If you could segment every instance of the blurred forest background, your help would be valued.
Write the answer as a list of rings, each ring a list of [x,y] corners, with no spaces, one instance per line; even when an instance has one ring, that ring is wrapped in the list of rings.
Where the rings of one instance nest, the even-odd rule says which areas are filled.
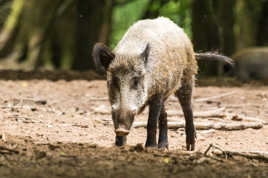
[[[64,69],[83,70],[94,69],[94,65],[91,59],[91,52],[93,45],[97,42],[102,42],[113,48],[121,38],[130,25],[140,19],[153,18],[160,16],[165,16],[171,19],[185,30],[192,40],[194,45],[195,51],[216,51],[227,56],[231,56],[236,52],[242,49],[254,46],[268,46],[268,0],[56,0],[52,1],[46,0],[0,0],[0,62],[1,68],[7,68],[31,70],[42,69]],[[210,68],[210,74],[220,74],[222,69],[221,64],[213,64]]]

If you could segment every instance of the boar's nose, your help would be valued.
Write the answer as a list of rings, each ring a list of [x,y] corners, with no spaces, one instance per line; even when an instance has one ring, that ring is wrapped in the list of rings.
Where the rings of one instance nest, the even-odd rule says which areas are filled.
[[[119,128],[115,129],[115,132],[117,136],[124,136],[129,134],[129,130],[122,128]]]

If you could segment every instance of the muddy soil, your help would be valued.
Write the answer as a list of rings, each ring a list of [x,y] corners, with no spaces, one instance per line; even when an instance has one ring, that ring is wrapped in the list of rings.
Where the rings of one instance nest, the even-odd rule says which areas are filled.
[[[242,151],[259,151],[268,152],[268,86],[254,85],[224,86],[197,86],[194,93],[194,113],[220,109],[221,113],[239,115],[261,120],[263,124],[262,128],[256,129],[251,128],[231,131],[214,129],[197,131],[197,144],[195,152],[185,152],[185,136],[183,128],[175,129],[169,129],[169,150],[162,151],[143,148],[146,137],[146,128],[132,128],[127,146],[119,148],[114,147],[114,136],[105,81],[101,80],[92,80],[100,77],[92,73],[48,72],[30,73],[5,71],[0,73],[0,132],[0,177],[10,178],[17,177],[145,177],[268,177],[268,162],[264,160],[250,159],[229,155],[217,156],[213,154],[203,155],[210,143],[215,144],[223,150]],[[172,120],[183,121],[180,105],[173,96],[165,104]],[[226,118],[212,117],[208,118],[195,118],[196,121],[208,122],[212,120],[216,122],[222,122]],[[149,112],[145,109],[145,112],[136,118],[136,121],[146,121]],[[214,96],[218,96],[229,92],[227,96],[217,98],[208,98]],[[239,123],[244,121],[235,121]]]

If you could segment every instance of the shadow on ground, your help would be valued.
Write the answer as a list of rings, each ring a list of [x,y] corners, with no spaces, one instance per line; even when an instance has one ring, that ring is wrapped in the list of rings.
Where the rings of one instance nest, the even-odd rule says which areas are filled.
[[[32,80],[36,79],[40,80],[44,79],[53,81],[62,80],[70,81],[73,80],[86,80],[88,81],[101,79],[105,79],[105,77],[103,76],[98,75],[96,72],[92,71],[86,71],[82,72],[66,70],[58,70],[48,71],[50,70],[42,71],[32,71],[12,70],[0,70],[0,80]]]
[[[192,153],[171,151],[173,152],[168,152],[153,150],[146,150],[140,145],[130,147],[114,148],[116,147],[104,148],[94,145],[74,143],[61,143],[37,144],[26,138],[13,137],[9,136],[6,142],[0,141],[0,157],[1,161],[0,168],[0,177],[10,178],[25,177],[29,178],[48,177],[52,178],[61,177],[114,177],[118,178],[151,177],[157,178],[164,177],[189,177],[193,178],[198,177],[254,177],[263,178],[268,176],[268,167],[266,162],[255,160],[250,160],[239,157],[233,157],[227,158],[207,156],[198,152]]]
[[[60,70],[43,70],[33,71],[13,70],[0,70],[0,80],[15,80],[13,81],[20,80],[49,80],[54,81],[63,80],[67,81],[78,80],[85,80],[89,81],[96,80],[105,80],[106,78],[104,74],[99,74],[92,70],[86,71],[80,72],[82,71]],[[244,83],[234,78],[228,77],[215,77],[201,76],[197,76],[197,80],[196,82],[197,86],[241,86],[245,84],[250,85],[261,85],[268,85],[267,81],[258,81],[254,80],[247,82],[249,83]]]

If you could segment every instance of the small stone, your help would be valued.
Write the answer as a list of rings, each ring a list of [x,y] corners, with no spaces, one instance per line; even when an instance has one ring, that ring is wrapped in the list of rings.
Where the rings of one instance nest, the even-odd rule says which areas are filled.
[[[199,134],[198,138],[199,141],[203,141],[207,139],[206,138],[200,135]]]
[[[39,100],[34,102],[37,104],[42,105],[46,105],[47,103],[47,101],[45,100]]]
[[[31,108],[31,112],[32,110],[33,112],[38,110],[36,109],[38,108]]]
[[[234,115],[231,119],[231,120],[238,121],[242,121],[244,119],[242,117],[238,115]]]

